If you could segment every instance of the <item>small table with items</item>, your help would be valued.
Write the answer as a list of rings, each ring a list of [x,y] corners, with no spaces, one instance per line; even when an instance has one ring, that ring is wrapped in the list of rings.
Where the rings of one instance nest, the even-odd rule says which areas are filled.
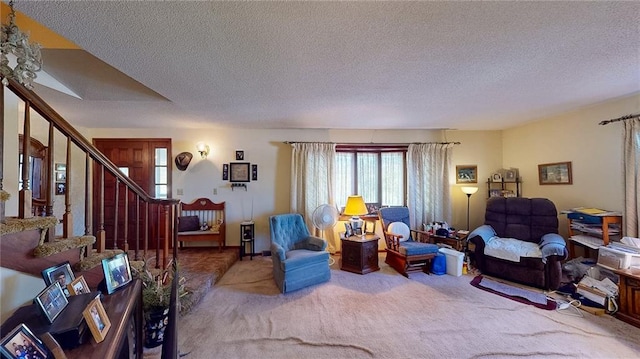
[[[380,237],[375,234],[365,234],[364,236],[356,235],[345,238],[341,236],[341,265],[340,269],[351,272],[360,274],[364,274],[379,270],[378,259],[378,241]]]
[[[464,234],[456,232],[456,233],[452,234],[448,236],[443,236],[434,234],[430,234],[429,237],[430,241],[435,244],[439,243],[443,243],[449,245],[454,249],[461,252],[466,252],[466,241],[468,233],[464,233]]]

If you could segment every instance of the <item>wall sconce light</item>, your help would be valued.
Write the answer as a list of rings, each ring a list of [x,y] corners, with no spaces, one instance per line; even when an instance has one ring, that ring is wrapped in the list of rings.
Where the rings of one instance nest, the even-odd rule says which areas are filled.
[[[199,142],[196,144],[196,148],[197,150],[200,154],[202,159],[205,159],[209,153],[210,151],[210,149],[208,145],[203,142]]]

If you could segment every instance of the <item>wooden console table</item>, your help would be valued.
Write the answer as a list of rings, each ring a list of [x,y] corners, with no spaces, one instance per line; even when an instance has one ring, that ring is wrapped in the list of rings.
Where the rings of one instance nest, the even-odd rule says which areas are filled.
[[[378,241],[380,237],[374,234],[366,234],[364,237],[360,236],[353,236],[341,239],[341,265],[340,269],[351,272],[360,274],[364,274],[379,270],[378,259]]]
[[[620,276],[619,291],[619,311],[616,315],[617,318],[635,326],[640,328],[640,269],[623,269],[613,271]]]
[[[131,284],[111,295],[104,295],[102,302],[111,323],[111,327],[102,343],[97,343],[91,338],[87,343],[76,348],[65,352],[68,359],[79,358],[137,358],[142,359],[143,351],[142,285],[141,280],[135,280]]]
[[[102,342],[96,343],[89,330],[81,330],[80,339],[80,345],[72,349],[63,349],[64,353],[68,359],[83,358],[127,359],[132,358],[142,359],[143,351],[142,282],[137,279],[111,295],[103,295],[101,301],[112,325]],[[21,307],[3,323],[0,329],[1,335],[5,335],[19,324],[24,323],[31,329],[36,336],[41,337],[51,331],[53,324],[49,324],[40,311],[36,304]],[[58,335],[64,335],[74,330],[70,328],[67,332],[58,332]],[[88,299],[93,299],[98,293],[85,294],[92,297]],[[83,303],[85,299],[78,296],[78,303]],[[79,314],[82,307],[72,309],[77,310]],[[59,316],[57,320],[63,319]]]

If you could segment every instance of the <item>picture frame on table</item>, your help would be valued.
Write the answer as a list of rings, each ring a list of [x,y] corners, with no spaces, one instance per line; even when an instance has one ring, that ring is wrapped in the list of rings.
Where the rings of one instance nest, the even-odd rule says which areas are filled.
[[[572,169],[571,162],[555,162],[557,163],[538,164],[539,185],[557,185],[561,184],[568,185],[572,184]]]
[[[232,182],[250,182],[250,163],[246,162],[231,162],[229,169],[230,175],[229,180]]]
[[[42,341],[23,323],[22,323],[13,329],[4,337],[0,340],[0,352],[3,357],[14,359],[25,358],[36,358],[53,359],[54,357]]]
[[[50,267],[44,269],[41,274],[47,287],[57,281],[62,289],[65,296],[69,296],[69,292],[67,288],[68,284],[75,280],[75,276],[68,261],[66,261]]]
[[[489,197],[500,197],[501,195],[501,190],[499,189],[490,189],[489,192]]]
[[[477,165],[456,165],[456,184],[467,183],[477,183]]]
[[[33,299],[47,319],[49,323],[53,323],[54,321],[65,308],[68,304],[67,298],[62,289],[59,282],[55,281],[54,283],[48,286]]]
[[[345,227],[345,238],[346,238],[350,237],[354,235],[354,232],[352,227],[350,223],[344,223]]]
[[[110,258],[102,259],[102,267],[104,275],[107,294],[111,294],[125,286],[132,281],[131,270],[127,253],[120,253]]]
[[[105,338],[107,333],[111,327],[111,323],[99,297],[92,300],[83,311],[83,316],[89,328],[96,343],[102,342]]]
[[[80,275],[74,280],[68,284],[67,285],[67,289],[70,295],[72,295],[87,294],[91,292],[89,286],[88,286],[86,281],[82,275]]]
[[[491,178],[491,182],[502,182],[502,174],[498,172],[496,172],[492,174],[490,180]]]
[[[504,171],[504,181],[507,182],[516,182],[517,178],[517,171],[513,169],[509,169]]]

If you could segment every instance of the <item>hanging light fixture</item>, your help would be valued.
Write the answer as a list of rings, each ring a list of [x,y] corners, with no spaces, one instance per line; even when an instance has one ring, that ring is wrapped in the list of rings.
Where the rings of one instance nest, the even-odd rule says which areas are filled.
[[[2,25],[1,30],[0,53],[0,74],[2,77],[2,84],[8,86],[8,79],[13,79],[20,83],[30,90],[33,89],[33,80],[37,77],[36,72],[40,71],[42,67],[42,62],[40,49],[41,47],[38,43],[29,44],[29,35],[19,30],[15,23],[15,18],[14,1],[10,0],[9,5],[11,10],[8,19],[8,24]],[[15,57],[16,63],[15,68],[12,69],[9,65],[9,56]]]

